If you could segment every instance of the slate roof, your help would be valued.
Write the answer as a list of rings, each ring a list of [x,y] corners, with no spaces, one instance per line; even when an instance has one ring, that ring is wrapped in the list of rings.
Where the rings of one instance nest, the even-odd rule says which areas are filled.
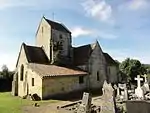
[[[54,65],[37,64],[33,63],[29,63],[28,66],[31,70],[39,74],[42,78],[47,77],[62,76],[81,76],[86,75],[89,73],[80,70],[68,68]]]
[[[108,53],[103,53],[106,61],[107,63],[107,65],[118,65],[118,63],[114,60],[113,59]]]
[[[74,47],[73,49],[74,53],[73,51],[74,57],[74,65],[83,65],[88,62],[88,60],[93,50],[92,46],[90,45],[92,44],[87,44],[89,45],[86,45],[78,47]]]
[[[31,46],[27,45],[23,43],[23,45],[27,59],[29,63],[33,63],[48,64],[49,62],[49,61],[44,51],[41,47]]]
[[[53,29],[64,32],[69,33],[71,33],[66,26],[60,23],[56,22],[50,20],[45,18],[46,21],[51,25],[52,29]]]

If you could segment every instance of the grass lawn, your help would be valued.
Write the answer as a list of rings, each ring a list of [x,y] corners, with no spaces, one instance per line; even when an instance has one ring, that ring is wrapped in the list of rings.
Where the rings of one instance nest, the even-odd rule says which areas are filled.
[[[24,99],[20,99],[22,98],[12,96],[10,92],[1,93],[0,91],[0,113],[21,113],[21,109],[23,106],[30,105],[31,105],[36,102],[28,100]],[[39,101],[38,103],[42,104],[45,103],[49,103],[58,102],[55,100],[48,100],[44,101]]]

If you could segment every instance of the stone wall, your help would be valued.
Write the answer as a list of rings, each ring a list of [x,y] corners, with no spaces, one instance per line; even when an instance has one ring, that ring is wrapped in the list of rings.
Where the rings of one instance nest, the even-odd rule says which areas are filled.
[[[20,97],[24,96],[23,84],[24,80],[23,78],[23,81],[21,81],[21,65],[25,66],[24,67],[24,69],[23,73],[24,71],[23,75],[25,75],[25,74],[27,70],[27,60],[23,46],[21,47],[20,56],[18,60],[18,63],[16,68],[16,72],[18,72],[18,96],[22,96]],[[24,78],[24,76],[22,77]]]
[[[41,23],[39,25],[36,35],[36,46],[43,47],[43,48],[49,59],[50,59],[50,46],[51,32],[51,27],[44,18],[42,18]]]
[[[89,78],[90,76],[90,87],[93,88],[101,88],[105,79],[106,79],[106,66],[105,59],[103,55],[102,51],[98,43],[97,42],[95,49],[93,51],[89,60],[88,66],[89,66],[88,68],[90,73]],[[99,76],[99,81],[97,77],[97,76]]]
[[[111,83],[116,83],[118,81],[117,74],[118,74],[118,70],[117,66],[108,66],[107,69],[108,81]]]
[[[71,45],[72,47],[71,42],[71,35],[68,33],[63,32],[56,30],[52,29],[52,33],[53,45],[53,54],[54,52],[53,56],[54,60],[55,61],[63,63],[67,63],[70,62],[72,56],[71,53]]]
[[[71,76],[69,77],[66,76],[62,77],[52,77],[44,79],[43,79],[42,83],[44,84],[42,84],[43,90],[42,89],[43,96],[44,98],[55,95],[60,94],[68,93],[74,91],[82,90],[86,88],[86,86],[85,81],[83,84],[79,84],[79,76]]]
[[[30,69],[28,71],[27,77],[28,81],[27,82],[29,83],[25,84],[29,86],[26,86],[26,92],[28,89],[28,94],[37,94],[42,100],[42,78],[39,76],[41,75],[39,75]],[[32,79],[34,79],[34,86],[32,86],[32,81],[33,83]],[[27,95],[27,92],[26,93]]]

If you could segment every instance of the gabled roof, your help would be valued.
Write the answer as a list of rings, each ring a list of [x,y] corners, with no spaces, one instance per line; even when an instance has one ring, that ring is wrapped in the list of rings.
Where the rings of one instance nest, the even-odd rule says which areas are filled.
[[[24,49],[25,53],[28,63],[33,63],[48,64],[49,62],[49,61],[44,51],[41,47],[30,46],[25,44],[24,42],[21,46],[21,47],[17,61],[16,66],[17,67],[20,56],[22,49]]]
[[[107,65],[118,65],[118,63],[114,60],[113,59],[108,53],[103,53],[106,61]]]
[[[86,45],[78,47],[74,47],[73,50],[74,58],[73,56],[74,60],[74,65],[83,65],[88,62],[88,60],[90,56],[93,51],[95,45],[93,44],[90,44]]]
[[[23,45],[27,59],[29,63],[33,63],[48,64],[49,62],[49,61],[43,49],[42,48],[42,47],[31,46],[27,45],[24,43],[23,44]]]
[[[48,19],[47,20],[44,16],[44,19],[51,25],[52,29],[53,29],[64,32],[69,33],[71,33],[66,26],[60,23],[52,21]]]
[[[28,66],[31,70],[37,73],[41,76],[41,78],[49,77],[60,76],[81,76],[86,75],[89,73],[80,70],[68,68],[54,65],[37,64],[33,63],[29,63]]]

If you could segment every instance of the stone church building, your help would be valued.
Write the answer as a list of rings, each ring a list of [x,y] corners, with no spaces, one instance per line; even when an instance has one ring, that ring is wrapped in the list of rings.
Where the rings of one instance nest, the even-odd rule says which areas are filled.
[[[36,46],[31,46],[24,43],[21,46],[16,65],[15,73],[12,85],[12,94],[18,96],[23,97],[30,94],[36,94],[42,99],[44,99],[55,95],[62,94],[66,94],[72,92],[77,92],[79,91],[101,89],[105,80],[110,83],[116,83],[117,81],[118,65],[112,58],[109,54],[103,52],[98,41],[93,44],[84,45],[79,47],[72,47],[72,40],[71,33],[67,27],[60,23],[49,20],[43,17],[39,25],[36,35]]]

